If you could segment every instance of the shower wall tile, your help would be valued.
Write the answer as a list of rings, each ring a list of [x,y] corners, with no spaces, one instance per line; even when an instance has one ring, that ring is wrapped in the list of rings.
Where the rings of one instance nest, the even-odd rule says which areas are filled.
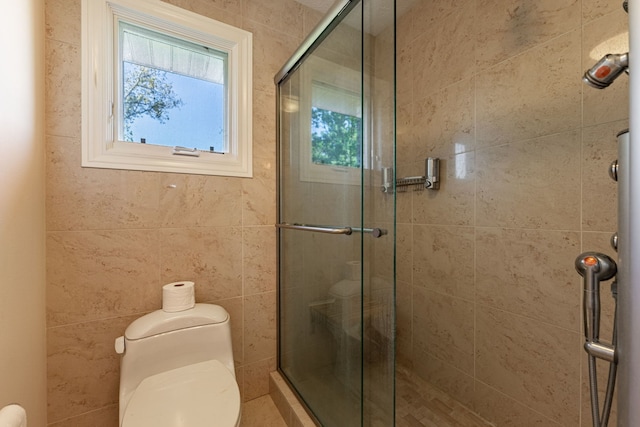
[[[276,124],[275,120],[276,114],[276,106],[274,101],[275,95],[275,86],[268,92],[257,90],[254,91],[253,106],[253,157],[271,162],[275,162],[276,156]]]
[[[229,313],[230,321],[232,344],[235,366],[237,368],[243,365],[244,359],[244,349],[243,340],[244,342],[243,332],[244,328],[243,315],[244,309],[242,296],[228,299],[211,301],[197,298],[197,303],[211,303],[219,305],[225,309]]]
[[[321,12],[307,6],[303,5],[302,7],[303,13],[303,32],[305,35],[310,33],[316,26],[321,20],[324,16],[324,13]]]
[[[580,98],[582,91],[580,60],[580,30],[575,30],[558,37],[543,45],[538,46],[479,73],[476,78],[476,131],[478,147],[486,147],[579,128],[581,124],[581,105]]]
[[[274,226],[263,226],[261,227],[244,227],[242,233],[242,260],[243,258],[242,268],[244,279],[244,295],[250,295],[265,292],[276,291],[276,252],[274,249],[276,246],[276,231]]]
[[[484,68],[494,65],[540,44],[548,41],[580,26],[581,22],[581,0],[547,0],[531,2],[522,2],[518,0],[479,0],[476,4],[477,17],[475,21],[476,43],[483,48],[475,51],[478,68]],[[515,27],[519,31],[513,31]]]
[[[407,365],[411,366],[412,360],[413,330],[412,326],[413,320],[413,306],[412,285],[408,282],[404,282],[397,279],[396,284],[396,347],[397,357],[401,364]]]
[[[413,371],[423,379],[429,382],[450,395],[455,397],[458,402],[472,408],[474,392],[474,381],[472,376],[462,371],[451,361],[444,361],[430,353],[424,352],[422,350],[415,348],[413,358],[414,362],[413,367]]]
[[[414,352],[427,353],[438,359],[451,364],[461,371],[469,375],[473,375],[474,369],[474,303],[432,291],[415,285],[413,291],[414,307],[413,312]]]
[[[423,190],[414,194],[413,207],[413,223],[426,224],[472,225],[474,216],[475,168],[475,153],[474,151],[450,156],[440,159],[440,190]],[[424,161],[420,162],[423,167],[422,175],[424,175]],[[431,155],[427,153],[424,158]]]
[[[617,193],[618,185],[609,175],[610,165],[618,156],[617,134],[624,129],[628,128],[628,121],[625,120],[583,128],[582,165],[582,226],[584,231],[615,231],[617,226]]]
[[[209,301],[234,297],[242,295],[242,229],[238,227],[213,227],[209,228],[175,229],[160,229],[160,282],[164,284],[186,280],[195,282],[196,300]]]
[[[411,26],[410,40],[413,41],[432,28],[436,25],[448,19],[453,15],[460,14],[465,10],[470,11],[474,11],[475,7],[473,0],[454,0],[446,1],[418,0],[406,15],[412,17]],[[443,33],[442,39],[447,40]]]
[[[586,22],[591,21],[609,13],[621,10],[623,10],[622,5],[622,1],[598,0],[582,0],[582,9],[583,21]]]
[[[145,312],[158,308],[161,297],[161,289],[157,283],[158,279],[159,241],[158,232],[154,230],[116,230],[112,231],[50,232],[47,237],[47,274],[48,278],[47,301],[47,322],[49,327]]]
[[[476,299],[478,303],[536,319],[570,330],[580,331],[580,306],[581,290],[579,276],[570,268],[580,250],[580,232],[572,232],[537,230],[478,228],[476,232],[476,252],[481,255],[476,265]]]
[[[276,357],[271,357],[273,358],[264,359],[254,363],[248,364],[244,367],[243,390],[244,388],[243,402],[249,401],[265,395],[269,393],[269,373],[276,370]]]
[[[160,189],[159,199],[162,227],[171,228],[224,226],[240,226],[242,222],[242,185],[237,179],[224,177],[214,176],[179,174],[162,174],[160,180]]]
[[[578,230],[580,226],[580,153],[581,131],[572,131],[540,138],[479,150],[476,159],[476,225],[483,226],[536,228],[572,230]]]
[[[263,359],[276,357],[276,292],[267,292],[267,293],[252,295],[244,297],[244,306],[245,310],[244,315],[244,355],[246,364],[256,362]]]
[[[614,2],[620,9],[584,25],[583,30],[582,55],[582,72],[590,68],[607,53],[623,53],[628,52],[628,15],[620,8],[621,2]],[[583,112],[584,127],[597,124],[626,119],[629,115],[629,104],[628,100],[629,86],[628,76],[622,74],[605,90],[599,90],[583,85]]]
[[[414,225],[413,230],[413,285],[439,293],[474,301],[474,228],[468,227]]]
[[[81,57],[80,46],[47,39],[45,54],[46,67],[45,74],[45,112],[47,119],[45,125],[45,135],[79,137],[81,133]]]
[[[159,226],[158,186],[160,174],[132,171],[85,168],[80,168],[80,142],[78,138],[70,137],[47,136],[47,153],[48,157],[47,168],[47,226],[50,231],[67,230],[115,229],[134,228],[152,228]]]
[[[413,227],[409,224],[396,224],[396,277],[398,281],[412,283],[413,271]]]
[[[425,154],[425,157],[445,157],[455,154],[471,151],[475,146],[474,118],[475,108],[475,101],[474,97],[475,83],[473,78],[461,81],[432,94],[413,104],[412,125],[412,142],[419,154]]]
[[[537,412],[545,414],[561,425],[577,425],[579,418],[579,358],[581,351],[581,334],[554,327],[548,324],[498,310],[481,307],[476,314],[476,379],[517,400],[525,403]]]
[[[524,404],[510,398],[506,395],[479,381],[475,381],[475,389],[473,407],[479,414],[487,419],[491,419],[497,426],[540,427],[558,427],[563,426],[553,420],[540,413],[535,411]]]
[[[113,345],[115,338],[122,335],[128,323],[134,320],[135,316],[130,316],[49,328],[47,335],[48,422],[52,423],[71,417],[118,403],[119,363],[120,356],[114,350]]]
[[[70,0],[63,2],[56,0],[45,0],[45,34],[47,39],[79,46],[81,41],[81,0]]]
[[[474,7],[460,7],[450,14],[425,27],[425,31],[412,42],[411,48],[414,101],[418,101],[430,94],[461,80],[467,79],[473,75],[475,67],[473,35]],[[444,44],[442,40],[448,40]]]

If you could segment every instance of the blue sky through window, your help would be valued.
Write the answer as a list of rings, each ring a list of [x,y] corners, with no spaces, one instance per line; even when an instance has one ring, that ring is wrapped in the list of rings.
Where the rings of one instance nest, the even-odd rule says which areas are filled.
[[[166,72],[167,82],[172,84],[176,96],[184,102],[182,106],[167,111],[169,119],[163,124],[146,115],[135,119],[131,126],[134,142],[140,142],[141,138],[145,139],[147,144],[170,146],[181,146],[209,151],[212,146],[215,152],[226,152],[225,145],[224,124],[225,94],[224,85],[168,72]],[[125,62],[125,76],[128,68],[135,65]]]

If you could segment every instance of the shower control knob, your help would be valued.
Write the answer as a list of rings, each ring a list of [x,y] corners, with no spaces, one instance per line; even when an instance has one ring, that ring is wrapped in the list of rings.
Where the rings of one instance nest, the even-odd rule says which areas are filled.
[[[614,181],[618,181],[618,160],[616,159],[610,164],[609,171],[609,175]]]

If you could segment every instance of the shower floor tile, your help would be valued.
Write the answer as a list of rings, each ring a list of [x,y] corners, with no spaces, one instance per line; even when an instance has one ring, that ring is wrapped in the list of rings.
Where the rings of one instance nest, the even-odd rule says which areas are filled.
[[[420,378],[405,367],[399,367],[396,371],[396,427],[493,427],[494,425],[486,421],[466,407],[440,390]]]

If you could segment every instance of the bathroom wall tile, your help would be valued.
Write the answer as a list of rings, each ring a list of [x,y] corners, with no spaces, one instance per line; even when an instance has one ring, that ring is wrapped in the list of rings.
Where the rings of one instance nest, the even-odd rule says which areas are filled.
[[[229,313],[231,330],[232,345],[235,365],[238,367],[243,364],[244,358],[243,331],[244,315],[243,298],[241,297],[227,299],[214,301],[197,301],[202,302],[213,303],[221,306]]]
[[[474,7],[461,7],[451,14],[426,26],[427,30],[413,41],[411,47],[414,102],[418,101],[430,94],[461,80],[467,79],[473,75],[475,70],[473,27],[475,12]],[[444,44],[442,40],[448,40]],[[450,48],[455,45],[455,49]]]
[[[254,158],[253,170],[254,176],[250,179],[242,179],[242,220],[244,226],[261,225],[274,225],[276,221],[276,188],[275,161]]]
[[[158,283],[159,238],[157,231],[135,230],[117,230],[111,231],[65,232],[49,232],[47,238],[47,322],[49,327],[147,311],[158,308],[161,300],[161,288]]]
[[[160,280],[162,284],[183,280],[189,280],[195,282],[195,289],[196,301],[209,301],[235,297],[242,295],[242,234],[240,227],[213,227],[211,228],[177,229],[166,229],[160,231],[160,245],[161,249],[160,264]]]
[[[517,0],[479,0],[476,5],[477,15],[475,23],[476,35],[476,43],[483,48],[476,50],[477,65],[482,68],[496,64],[521,52],[552,39],[580,26],[581,22],[581,0],[547,0],[523,3]]]
[[[268,293],[245,296],[244,301],[244,328],[245,362],[250,363],[267,358],[275,357],[276,353],[276,292],[268,292]]]
[[[159,198],[161,225],[167,228],[229,226],[240,226],[242,222],[242,183],[240,179],[227,177],[183,174],[162,174],[160,179]]]
[[[303,19],[303,37],[305,37],[318,25],[321,20],[325,15],[325,13],[304,5],[302,5]]]
[[[270,161],[275,163],[276,155],[276,119],[275,86],[268,92],[260,90],[255,90],[253,94],[253,157]]]
[[[243,383],[244,392],[243,401],[246,402],[257,398],[269,394],[269,373],[276,370],[276,359],[274,356],[273,358],[265,359],[245,365],[244,370],[244,385]]]
[[[582,72],[590,68],[605,55],[609,53],[623,53],[628,52],[628,16],[620,7],[621,2],[611,2],[621,9],[588,23],[584,25],[582,45]],[[605,90],[598,90],[583,84],[583,117],[584,125],[587,126],[629,118],[629,80],[627,75],[621,75]]]
[[[581,290],[578,277],[571,267],[580,249],[580,233],[557,231],[477,228],[476,233],[476,249],[480,262],[476,262],[476,297],[478,303],[536,319],[570,330],[579,331],[580,325],[580,306]]]
[[[475,145],[474,119],[475,105],[474,93],[475,87],[473,78],[456,83],[430,95],[414,103],[412,122],[412,141],[418,154],[422,154],[426,157],[444,157],[469,151],[473,149]]]
[[[397,253],[396,260],[396,276],[397,280],[409,283],[412,283],[413,271],[413,230],[411,225],[407,224],[396,224],[396,249]]]
[[[48,422],[52,423],[98,409],[117,404],[119,385],[119,356],[113,348],[115,338],[122,335],[127,326],[137,316],[130,316],[52,328],[47,330]]]
[[[581,125],[580,97],[582,89],[580,63],[580,30],[575,30],[554,39],[479,73],[476,78],[476,135],[478,148],[555,133],[577,128]]]
[[[79,46],[81,39],[81,0],[67,0],[63,1],[57,0],[45,0],[45,30],[46,38],[48,39]]]
[[[438,190],[425,190],[414,193],[413,206],[413,223],[427,224],[472,225],[474,216],[474,195],[476,187],[475,178],[475,152],[469,152],[445,157],[440,159],[440,186]],[[424,157],[431,156],[427,152]]]
[[[451,396],[454,396],[457,401],[471,408],[473,402],[474,386],[473,377],[467,373],[461,371],[453,360],[445,361],[437,357],[430,353],[424,352],[419,349],[415,349],[413,358],[414,362],[413,368],[413,372],[423,379]]]
[[[483,226],[513,227],[578,230],[580,226],[580,183],[580,145],[581,135],[579,130],[480,150],[478,150],[476,158],[477,195],[476,202],[476,225]]]
[[[233,0],[162,0],[162,1],[212,19],[240,28],[242,25],[242,17],[241,2]]]
[[[474,229],[470,227],[430,226],[414,225],[413,230],[413,285],[440,293],[473,301],[474,297]]]
[[[240,401],[244,403],[244,386],[243,388],[244,380],[244,366],[235,366],[235,371],[236,381],[238,385],[240,393]]]
[[[159,193],[158,188],[159,174],[147,172],[90,168],[80,168],[80,141],[76,138],[48,136],[47,143],[47,227],[49,231],[64,230],[118,229],[127,228],[152,228],[159,226]]]
[[[259,0],[243,0],[242,5],[244,19],[256,22],[273,29],[284,32],[288,35],[300,39],[303,35],[303,8],[301,4],[293,0],[284,0],[272,2],[266,2]]]
[[[579,332],[572,332],[546,324],[502,311],[480,306],[476,314],[476,379],[494,388],[510,397],[547,416],[560,425],[576,425],[579,419],[579,359],[581,348],[581,338]]]
[[[418,147],[415,143],[413,126],[412,121],[412,115],[413,103],[397,106],[396,129],[396,176],[399,178],[416,174],[409,168],[416,159],[416,152]]]
[[[474,365],[474,303],[431,291],[418,286],[413,286],[413,314],[414,352],[428,353],[434,357],[451,364],[468,375],[473,375]]]
[[[559,427],[563,425],[556,422],[526,406],[526,402],[522,403],[510,398],[504,394],[476,380],[475,387],[473,407],[481,416],[497,425],[503,426],[534,427]]]
[[[276,231],[274,226],[265,226],[263,227],[244,227],[242,231],[243,235],[243,265],[244,295],[248,295],[276,290]]]
[[[616,135],[622,130],[628,127],[628,122],[624,120],[590,127],[583,128],[582,155],[582,225],[584,231],[615,231],[617,227],[617,206],[618,202],[617,195],[618,185],[608,174],[611,162],[618,158],[618,145]]]
[[[79,46],[50,40],[46,44],[45,107],[46,120],[45,133],[49,135],[79,137],[81,132],[81,54]]]
[[[253,89],[267,92],[272,91],[274,86],[274,76],[280,69],[285,62],[298,47],[300,40],[297,36],[283,33],[260,24],[254,21],[245,19],[243,28],[253,34]],[[273,19],[268,17],[264,19]]]
[[[119,408],[117,404],[108,406],[82,414],[69,419],[65,419],[61,421],[47,424],[48,427],[66,427],[70,426],[77,427],[112,427],[118,425],[119,421]]]
[[[582,0],[583,21],[588,22],[615,11],[623,10],[622,5],[622,1],[598,0]]]
[[[404,107],[413,101],[413,90],[414,86],[413,79],[413,64],[414,58],[413,56],[414,50],[413,46],[408,39],[406,44],[401,44],[398,42],[396,50],[396,101],[397,107]]]

